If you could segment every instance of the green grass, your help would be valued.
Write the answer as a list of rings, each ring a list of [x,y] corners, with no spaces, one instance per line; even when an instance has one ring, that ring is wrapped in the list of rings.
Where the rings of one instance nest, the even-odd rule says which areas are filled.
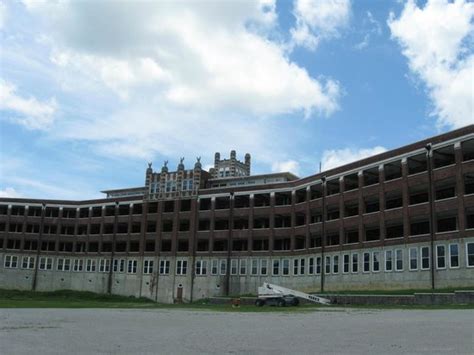
[[[239,308],[232,308],[230,303],[214,305],[209,303],[209,300],[203,299],[189,304],[164,304],[156,303],[148,299],[113,295],[99,294],[91,292],[75,291],[65,290],[49,292],[38,292],[0,289],[0,308],[94,308],[115,309],[119,308],[138,309],[178,309],[235,312],[282,312],[286,313],[316,311],[343,311],[346,309],[371,309],[375,310],[394,309],[424,309],[428,310],[439,309],[474,309],[474,305],[448,305],[432,306],[410,305],[353,305],[349,306],[333,305],[329,307],[317,304],[301,305],[298,307],[283,307],[283,308],[267,306],[263,307],[257,307],[253,305],[243,305]]]

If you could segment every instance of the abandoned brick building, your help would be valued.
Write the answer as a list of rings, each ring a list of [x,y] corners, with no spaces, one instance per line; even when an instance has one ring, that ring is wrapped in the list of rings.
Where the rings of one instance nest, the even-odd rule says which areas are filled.
[[[146,170],[145,185],[140,187],[105,191],[105,199],[77,201],[0,198],[0,288],[45,290],[70,289],[149,297],[162,302],[185,301],[217,295],[252,293],[265,281],[305,291],[370,289],[434,288],[474,286],[474,125],[462,128],[349,164],[303,178],[287,173],[251,175],[251,156],[247,153],[242,163],[233,150],[227,160],[216,153],[214,167],[205,172],[198,157],[192,169],[186,169],[182,158],[175,172],[168,170],[167,161],[159,171],[154,171],[150,163]]]

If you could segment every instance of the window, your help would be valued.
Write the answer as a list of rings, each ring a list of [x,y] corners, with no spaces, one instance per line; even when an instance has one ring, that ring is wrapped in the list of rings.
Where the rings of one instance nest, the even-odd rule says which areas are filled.
[[[474,267],[474,243],[466,243],[466,259],[467,267]]]
[[[418,249],[415,247],[409,249],[409,260],[410,258],[409,265],[409,270],[417,270],[418,268]]]
[[[385,271],[388,272],[392,271],[393,270],[392,257],[392,251],[390,250],[386,250],[385,253]]]
[[[437,269],[442,269],[446,268],[446,249],[444,245],[437,245],[436,248],[436,255],[437,265],[436,263]]]
[[[312,257],[310,257],[308,261],[308,273],[309,275],[313,275],[314,273],[314,258]]]
[[[380,254],[378,251],[374,251],[372,254],[372,272],[379,272],[380,270]]]
[[[45,257],[41,257],[40,260],[39,269],[42,270],[52,270],[53,261],[52,258]]]
[[[231,262],[231,275],[237,275],[238,273],[238,260],[236,259],[232,259]]]
[[[90,259],[89,258],[86,262],[86,271],[89,272],[95,272],[96,270],[96,260]]]
[[[364,252],[363,257],[363,272],[366,272],[364,273],[370,272],[370,253],[368,252]]]
[[[197,260],[195,265],[196,269],[195,271],[196,275],[206,275],[207,273],[207,260]]]
[[[18,266],[18,256],[11,255],[7,255],[5,256],[4,267],[7,268],[17,268]]]
[[[421,247],[421,269],[424,270],[428,270],[430,267],[430,248],[428,247]]]
[[[333,274],[337,274],[339,271],[339,255],[334,255],[333,258]]]
[[[258,275],[258,259],[252,259],[251,262],[251,275]]]
[[[273,264],[272,271],[273,275],[279,275],[280,265],[279,260],[273,260]]]
[[[403,250],[399,249],[398,249],[396,250],[395,251],[395,267],[396,271],[403,271]]]
[[[355,253],[353,254],[352,255],[352,273],[357,273],[358,271],[358,255],[359,254]]]
[[[286,276],[290,274],[289,265],[289,260],[287,259],[283,259],[282,262],[282,275],[284,275]],[[296,262],[298,261],[296,260],[295,260]]]
[[[146,274],[151,274],[153,273],[154,261],[152,260],[144,260],[143,269],[143,273]]]
[[[320,257],[316,257],[316,273],[317,275],[321,274],[321,266],[322,258]]]
[[[459,245],[457,244],[450,244],[449,247],[449,252],[450,268],[458,268],[459,266]]]
[[[159,274],[162,275],[169,275],[170,271],[170,261],[168,260],[160,260]]]
[[[71,265],[71,259],[69,259],[59,258],[57,261],[57,271],[70,271]]]
[[[267,275],[268,271],[268,267],[267,265],[268,263],[266,259],[261,259],[260,262],[260,274],[263,275]]]
[[[187,260],[177,260],[176,275],[186,275],[187,273]]]
[[[73,267],[73,271],[76,272],[82,272],[83,270],[83,259],[74,259]]]
[[[220,275],[226,275],[227,271],[227,261],[228,260],[222,259],[220,261]]]
[[[331,270],[331,258],[330,256],[326,256],[325,259],[325,274],[330,274]]]
[[[245,259],[241,259],[240,261],[240,265],[239,274],[242,275],[246,275],[247,271],[247,260]]]
[[[300,275],[304,275],[305,273],[305,259],[303,258],[301,259],[300,260]]]
[[[135,274],[137,271],[137,260],[131,259],[133,260],[128,260],[128,262],[127,273],[131,274]]]
[[[118,272],[122,273],[125,272],[125,259],[114,259],[113,262],[113,272]]]
[[[100,259],[99,262],[99,272],[109,272],[110,270],[110,259]]]
[[[294,259],[293,262],[293,275],[298,275],[299,273],[299,259]]]
[[[211,275],[217,275],[218,273],[218,261],[217,259],[213,259],[211,263]]]
[[[348,273],[349,271],[349,256],[350,255],[346,254],[344,255],[343,256],[343,273]]]
[[[22,259],[22,268],[25,269],[34,269],[35,259],[34,257],[24,256]]]

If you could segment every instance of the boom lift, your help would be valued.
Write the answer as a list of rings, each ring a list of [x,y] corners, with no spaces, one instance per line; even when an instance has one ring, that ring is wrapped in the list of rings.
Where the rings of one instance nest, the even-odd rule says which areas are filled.
[[[322,304],[326,305],[330,304],[330,300],[324,298],[287,288],[273,284],[268,283],[264,282],[262,287],[258,287],[258,297],[255,304],[260,307],[266,304],[271,305],[276,305],[282,307],[288,305],[292,305],[296,306],[299,305],[299,298],[305,299],[313,302]]]

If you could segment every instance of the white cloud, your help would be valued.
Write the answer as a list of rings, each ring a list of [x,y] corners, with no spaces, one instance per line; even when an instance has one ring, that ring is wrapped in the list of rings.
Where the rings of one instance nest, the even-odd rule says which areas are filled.
[[[16,87],[12,84],[5,81],[0,80],[0,110],[7,114],[1,115],[9,120],[20,124],[29,129],[46,129],[52,125],[54,120],[54,115],[57,109],[57,104],[55,99],[53,98],[48,101],[42,102],[33,97],[25,98],[18,95]]]
[[[2,30],[5,26],[6,21],[8,12],[6,4],[2,2],[0,2],[0,30]]]
[[[401,46],[403,53],[408,59],[410,70],[425,83],[434,106],[432,114],[437,116],[437,122],[439,126],[449,126],[458,127],[470,124],[474,121],[474,57],[472,44],[474,25],[474,3],[461,0],[450,2],[444,0],[428,1],[423,8],[418,7],[413,0],[408,0],[399,18],[391,12],[388,22],[393,38],[397,40]]]
[[[290,172],[298,176],[299,175],[300,167],[300,163],[294,160],[288,160],[286,161],[278,161],[273,163],[272,166],[272,172]]]
[[[372,148],[368,148],[354,149],[348,148],[336,150],[327,150],[323,152],[322,159],[322,170],[324,171],[350,163],[359,160],[375,155],[385,152],[387,149],[381,146],[377,146]]]
[[[353,47],[358,50],[362,50],[368,46],[372,37],[376,36],[380,36],[382,33],[382,29],[380,23],[378,22],[370,11],[366,11],[366,17],[363,21],[363,26],[366,28],[364,32],[364,36],[361,42],[358,43]]]
[[[339,36],[340,29],[346,27],[349,22],[351,13],[351,5],[350,0],[295,0],[293,13],[296,19],[296,26],[291,29],[292,40],[294,45],[303,46],[311,50],[315,50],[321,39],[335,37]]]
[[[7,187],[4,189],[0,189],[0,197],[9,198],[18,198],[23,196],[15,190],[15,189],[11,187]]]

